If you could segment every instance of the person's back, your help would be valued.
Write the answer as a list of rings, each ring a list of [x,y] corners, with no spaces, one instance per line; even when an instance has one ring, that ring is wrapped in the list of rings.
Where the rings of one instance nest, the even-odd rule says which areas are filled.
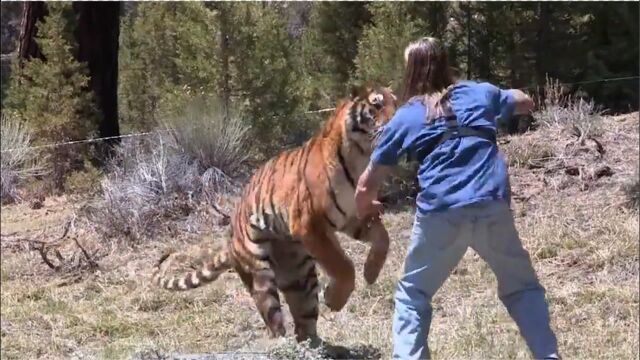
[[[540,285],[526,250],[522,247],[509,204],[510,199],[507,166],[496,145],[496,129],[498,121],[507,121],[512,115],[529,113],[533,106],[532,100],[519,90],[502,90],[488,83],[460,82],[455,84],[450,75],[446,52],[436,39],[426,38],[409,45],[404,53],[407,64],[403,99],[405,103],[380,133],[368,168],[359,179],[355,197],[359,217],[375,216],[382,206],[375,199],[384,177],[404,155],[420,163],[418,177],[421,189],[416,201],[418,207],[402,276],[398,283],[395,298],[396,304],[393,325],[394,359],[422,359],[430,357],[427,340],[432,313],[431,300],[470,246],[489,264],[497,279],[499,297],[518,326],[535,358],[558,359],[556,338],[550,327],[549,313],[544,297],[544,288]]]
[[[421,213],[459,207],[488,200],[509,200],[509,190],[506,164],[492,140],[475,136],[458,137],[439,143],[451,127],[451,123],[485,132],[495,140],[497,123],[502,118],[509,118],[515,109],[515,100],[511,93],[499,89],[491,84],[462,81],[451,87],[448,94],[452,115],[435,118],[433,122],[427,122],[428,110],[423,97],[417,96],[398,109],[396,116],[386,127],[372,156],[372,161],[384,165],[395,165],[404,153],[411,159],[420,162],[418,175],[421,191],[416,200]]]

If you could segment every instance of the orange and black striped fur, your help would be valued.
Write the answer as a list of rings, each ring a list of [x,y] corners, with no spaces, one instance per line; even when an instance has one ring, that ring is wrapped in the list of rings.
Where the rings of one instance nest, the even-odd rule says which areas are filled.
[[[395,98],[389,89],[362,89],[340,104],[318,134],[298,148],[286,151],[273,158],[257,170],[245,187],[232,219],[232,234],[225,249],[201,268],[177,278],[161,276],[160,265],[166,258],[161,259],[154,273],[154,282],[167,290],[185,290],[198,287],[214,280],[225,270],[234,269],[251,294],[262,317],[274,336],[285,335],[278,289],[283,293],[294,319],[296,336],[299,341],[316,336],[319,285],[315,265],[320,264],[330,278],[325,294],[325,304],[335,312],[343,308],[355,286],[355,272],[353,263],[345,254],[337,240],[336,230],[371,245],[364,269],[365,280],[370,284],[375,281],[385,261],[389,244],[388,234],[379,218],[361,222],[356,218],[354,196],[356,183],[368,164],[376,131],[391,118],[396,109]]]

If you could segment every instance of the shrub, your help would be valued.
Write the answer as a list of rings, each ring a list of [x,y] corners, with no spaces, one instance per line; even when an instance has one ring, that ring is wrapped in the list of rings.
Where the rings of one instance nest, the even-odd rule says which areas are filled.
[[[164,229],[162,224],[171,219],[176,220],[188,217],[202,203],[217,203],[220,195],[235,191],[237,187],[234,181],[217,168],[212,168],[201,174],[202,167],[198,161],[182,150],[172,137],[164,134],[145,139],[125,139],[119,147],[101,183],[102,198],[86,207],[83,212],[88,221],[92,224],[99,235],[106,239],[126,239],[132,242],[137,242],[158,235]]]
[[[190,156],[198,161],[199,165],[205,169],[216,168],[229,175],[236,175],[249,155],[245,146],[247,140],[248,128],[239,117],[232,114],[225,116],[225,111],[220,101],[212,97],[198,96],[187,100],[184,106],[178,106],[179,110],[166,117],[165,123],[177,144]]]
[[[21,200],[18,190],[18,186],[26,180],[45,173],[45,168],[42,164],[42,154],[35,149],[30,148],[32,137],[32,130],[27,124],[3,113],[1,121],[1,197],[2,203],[10,202]]]
[[[301,111],[301,80],[297,43],[288,35],[286,18],[276,6],[264,6],[258,3],[233,4],[229,3],[143,3],[123,19],[119,88],[121,96],[122,129],[150,130],[165,121],[163,108],[179,108],[186,92],[220,96],[224,104],[236,106],[251,129],[252,135],[256,140],[252,147],[260,147],[262,152],[270,155],[276,152],[283,141],[288,141],[291,133],[303,131],[304,123],[298,118]]]
[[[390,176],[388,180],[384,183],[380,192],[380,198],[382,202],[389,206],[400,206],[414,203],[415,199],[419,192],[419,185],[417,175],[419,164],[415,162],[401,161]]]
[[[103,174],[99,169],[85,162],[82,170],[74,171],[68,174],[65,179],[64,184],[64,193],[69,194],[90,195],[100,189],[100,182]]]
[[[170,217],[177,208],[172,195],[177,194],[189,195],[196,190],[197,165],[177,152],[174,144],[161,136],[149,140],[145,139],[141,140],[127,139],[117,148],[114,158],[101,184],[103,196],[101,200],[85,208],[85,215],[99,234],[105,238],[117,238],[123,236],[133,241],[138,241],[147,236],[153,236],[163,218]]]
[[[559,126],[573,132],[574,134],[582,139],[592,136],[601,136],[603,131],[602,118],[602,110],[596,106],[592,100],[588,100],[572,95],[566,93],[558,81],[547,78],[547,82],[545,86],[545,103],[536,115],[538,122],[544,126]]]
[[[121,124],[126,131],[149,131],[159,125],[158,113],[160,105],[170,97],[172,91],[188,86],[209,93],[216,91],[220,69],[217,40],[219,28],[214,15],[203,2],[166,2],[162,3],[141,3],[131,12],[122,19],[120,57],[119,63],[120,79],[119,84]]]
[[[229,21],[234,24],[243,24],[232,30],[230,54],[233,60],[230,64],[232,70],[231,85],[231,93],[239,93],[234,101],[251,126],[251,136],[257,140],[252,145],[268,156],[281,151],[282,142],[289,142],[289,134],[295,133],[306,126],[304,119],[300,119],[301,107],[301,79],[298,44],[291,38],[287,31],[287,21],[275,6],[260,6],[256,3],[237,3],[229,12]]]

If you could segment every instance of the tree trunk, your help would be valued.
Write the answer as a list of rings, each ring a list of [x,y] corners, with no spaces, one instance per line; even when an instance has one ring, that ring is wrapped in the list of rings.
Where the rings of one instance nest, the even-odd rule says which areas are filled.
[[[47,15],[47,10],[44,1],[27,1],[23,3],[23,7],[19,38],[18,53],[20,60],[29,60],[33,58],[37,58],[43,60],[45,59],[35,39],[37,32],[37,23],[43,19]]]
[[[482,24],[480,27],[484,29],[479,31],[480,38],[479,42],[480,52],[478,59],[478,74],[480,79],[486,81],[492,81],[491,62],[492,51],[491,50],[491,43],[495,33],[493,18],[493,10],[492,3],[483,3],[481,8],[482,20]],[[505,6],[501,4],[500,6]]]
[[[507,35],[506,53],[507,53],[509,73],[509,86],[514,87],[519,87],[517,80],[517,74],[516,70],[517,64],[516,55],[517,57],[516,40],[518,26],[515,17],[511,17],[512,23],[509,23],[509,29],[513,29],[512,32]],[[508,4],[510,14],[513,11],[513,3]]]
[[[467,74],[467,80],[471,80],[471,65],[472,61],[471,56],[471,49],[472,45],[471,40],[471,3],[468,1],[466,4],[466,17],[467,37]]]
[[[78,50],[77,59],[88,64],[90,75],[90,88],[94,91],[99,109],[102,115],[98,129],[100,137],[119,136],[119,130],[117,95],[120,5],[120,2],[73,2],[73,8],[78,18],[78,24],[75,34],[78,41]],[[103,142],[105,146],[100,149],[101,156],[109,155],[111,146],[117,144],[119,139],[113,139]]]
[[[546,77],[548,69],[546,63],[546,57],[549,56],[548,39],[550,23],[551,8],[548,3],[542,2],[537,3],[537,16],[538,20],[537,33],[537,39],[535,47],[535,76],[538,89],[539,105],[544,106],[546,97],[544,89],[546,81]]]
[[[224,115],[227,120],[229,117],[231,93],[230,84],[230,70],[229,63],[230,59],[229,44],[229,28],[228,19],[229,13],[226,4],[222,3],[219,9],[220,13],[220,52],[222,64],[222,71],[221,82],[222,96],[224,108]]]
[[[446,15],[448,4],[443,2],[433,2],[428,4],[429,6],[428,21],[428,28],[430,35],[438,38],[442,38],[444,34],[444,29],[445,29],[447,20]]]

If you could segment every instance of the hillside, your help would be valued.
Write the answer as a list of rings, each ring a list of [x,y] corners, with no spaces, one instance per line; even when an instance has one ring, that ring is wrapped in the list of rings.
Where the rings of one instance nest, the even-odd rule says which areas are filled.
[[[172,354],[200,354],[225,351],[266,352],[277,358],[310,358],[322,356],[294,344],[291,340],[270,340],[252,301],[234,273],[224,274],[215,284],[187,293],[176,294],[157,290],[148,284],[150,269],[167,246],[186,247],[185,260],[194,259],[212,243],[218,243],[219,235],[186,233],[173,226],[156,240],[131,244],[101,241],[79,221],[68,222],[85,201],[81,199],[59,197],[46,199],[42,208],[33,210],[26,204],[2,206],[1,331],[2,359],[119,358],[159,358]],[[508,157],[518,230],[546,289],[552,315],[552,324],[558,335],[561,352],[567,358],[591,359],[598,358],[637,359],[639,355],[638,328],[639,305],[638,178],[639,144],[639,118],[637,113],[565,124],[556,121],[529,133],[502,138],[501,145]],[[529,358],[528,352],[513,323],[497,298],[495,277],[471,249],[435,298],[430,341],[433,358]],[[343,312],[331,313],[322,307],[318,333],[330,343],[346,347],[352,358],[389,358],[394,285],[400,273],[412,222],[413,208],[408,206],[385,214],[384,219],[393,240],[388,260],[376,285],[366,287],[361,275],[366,246],[347,240],[343,243],[348,254],[355,259],[359,274],[356,290]],[[55,271],[44,263],[37,249],[45,242],[73,239],[62,246],[60,253],[66,259],[65,266]],[[70,224],[66,238],[62,235],[66,224]],[[224,229],[223,224],[213,226],[216,231]],[[293,332],[288,318],[288,335]]]

